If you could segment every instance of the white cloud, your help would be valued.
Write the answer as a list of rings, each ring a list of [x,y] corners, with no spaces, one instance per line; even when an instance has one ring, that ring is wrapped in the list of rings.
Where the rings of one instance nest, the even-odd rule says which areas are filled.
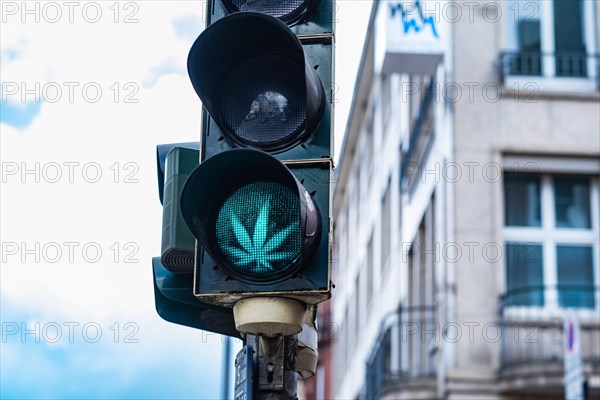
[[[184,18],[200,20],[204,3],[200,1],[142,1],[138,2],[121,3],[97,2],[102,15],[98,22],[90,23],[82,10],[84,5],[95,2],[83,2],[73,12],[73,23],[69,22],[68,9],[57,2],[64,16],[54,24],[44,17],[43,4],[39,7],[39,22],[35,22],[36,15],[23,15],[21,6],[17,4],[19,11],[14,15],[4,15],[2,47],[8,49],[16,49],[19,56],[2,64],[3,82],[25,82],[32,89],[37,81],[43,86],[50,82],[77,82],[83,84],[90,82],[134,82],[139,83],[154,76],[152,71],[169,60],[184,67],[188,52],[194,38],[189,35],[177,35],[172,22]],[[128,23],[124,22],[128,16],[138,22]],[[136,5],[127,8],[124,4]],[[198,25],[197,36],[201,29]],[[21,23],[22,17],[27,22]],[[115,15],[118,7],[119,15]]]
[[[90,104],[85,102],[44,104],[38,117],[22,134],[3,124],[1,156],[5,172],[12,168],[18,169],[15,175],[6,175],[1,196],[3,241],[18,244],[18,254],[4,256],[8,262],[2,268],[3,296],[18,296],[25,302],[29,296],[42,293],[53,298],[52,302],[41,301],[39,306],[57,307],[56,300],[64,299],[59,305],[61,309],[77,308],[83,310],[93,301],[117,305],[122,302],[114,288],[134,291],[144,286],[151,298],[152,290],[148,282],[151,256],[158,256],[162,214],[157,194],[155,145],[159,143],[197,140],[199,123],[199,102],[186,77],[172,74],[162,77],[150,90],[140,89],[137,104],[116,104],[111,101]],[[100,247],[103,255],[98,263],[89,262],[82,252],[87,243],[90,254],[89,259],[96,260],[94,248]],[[26,256],[26,264],[20,261],[25,248],[33,249],[37,246],[40,263],[35,262],[35,255]],[[124,257],[133,253],[138,263],[123,264]],[[137,297],[128,300],[127,304],[139,304],[148,300]],[[103,292],[108,289],[116,296],[104,296]],[[97,183],[92,183],[99,171],[101,175]],[[63,257],[52,263],[60,251]],[[68,242],[78,242],[80,245],[63,245]],[[26,168],[35,173],[23,174]],[[76,293],[79,300],[74,302],[72,298]],[[126,183],[127,178],[139,183]],[[71,247],[75,256],[69,258]],[[125,243],[134,243],[125,249]]]

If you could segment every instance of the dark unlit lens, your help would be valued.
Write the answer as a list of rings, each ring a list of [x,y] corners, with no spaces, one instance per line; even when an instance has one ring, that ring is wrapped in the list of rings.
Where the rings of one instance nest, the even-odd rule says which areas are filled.
[[[306,0],[230,0],[230,2],[237,11],[257,12],[267,14],[285,21],[293,15],[297,13],[304,8],[305,8]]]

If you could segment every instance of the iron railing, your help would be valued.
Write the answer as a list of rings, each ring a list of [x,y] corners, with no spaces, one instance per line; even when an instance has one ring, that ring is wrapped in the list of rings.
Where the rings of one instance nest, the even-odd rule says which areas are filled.
[[[501,74],[503,79],[507,76],[541,76],[546,75],[544,69],[544,60],[550,60],[554,68],[554,76],[559,77],[582,78],[595,77],[597,80],[600,73],[600,67],[598,62],[600,58],[598,54],[588,54],[581,52],[568,52],[564,51],[553,53],[547,53],[527,51],[505,51],[500,53],[499,61]],[[591,74],[589,68],[590,64],[596,69],[595,74]]]
[[[501,297],[500,305],[501,349],[501,365],[502,369],[521,365],[562,361],[564,341],[563,332],[563,321],[562,317],[568,309],[578,310],[588,314],[591,318],[581,319],[581,344],[582,354],[585,362],[595,364],[600,367],[600,317],[597,312],[599,289],[591,285],[558,285],[556,286],[530,286],[512,290]],[[554,304],[554,308],[548,305]]]
[[[376,343],[366,366],[366,399],[378,399],[386,386],[400,384],[404,381],[435,377],[436,351],[439,338],[435,333],[439,331],[437,321],[436,310],[434,306],[402,307],[392,316],[383,322],[379,337]]]

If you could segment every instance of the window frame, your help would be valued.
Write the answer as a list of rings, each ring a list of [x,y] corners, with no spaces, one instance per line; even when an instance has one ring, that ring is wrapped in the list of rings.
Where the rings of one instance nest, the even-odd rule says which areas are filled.
[[[529,8],[522,19],[526,20],[528,15],[538,14],[540,23],[541,59],[541,75],[512,75],[504,70],[504,86],[508,89],[529,91],[566,92],[589,93],[597,92],[600,70],[600,59],[598,55],[598,46],[597,31],[596,12],[593,1],[587,0],[582,0],[583,10],[582,21],[583,25],[582,29],[586,50],[586,57],[587,77],[570,77],[556,76],[556,55],[554,1],[537,0],[537,4],[529,1],[528,6],[537,5]],[[506,48],[510,51],[520,51],[516,29],[517,23],[520,19],[520,10],[515,10],[514,4],[517,4],[518,0],[505,2],[506,20],[504,27]]]
[[[375,266],[374,251],[374,244],[375,246],[374,237],[375,231],[376,230],[372,229],[367,244],[367,250],[365,255],[366,259],[365,266],[366,264],[366,279],[365,277],[366,293],[365,295],[366,299],[367,319],[371,315],[370,311],[374,302],[373,298],[375,293],[375,277],[374,270]]]
[[[594,278],[594,308],[574,308],[581,319],[596,319],[600,308],[600,295],[598,291],[600,284],[600,245],[599,241],[600,233],[600,180],[597,174],[567,173],[574,176],[590,178],[590,208],[591,228],[557,228],[555,222],[555,202],[553,178],[564,174],[554,171],[536,173],[540,177],[541,199],[541,213],[542,223],[540,227],[507,226],[503,218],[503,239],[504,251],[506,255],[506,243],[516,243],[525,245],[534,243],[542,245],[542,257],[544,294],[544,306],[507,305],[504,309],[505,316],[517,317],[521,315],[529,315],[533,312],[542,318],[555,318],[563,315],[568,308],[559,307],[559,292],[556,288],[558,284],[557,248],[561,245],[592,246],[592,271]],[[503,265],[505,277],[504,282],[506,292],[508,285],[507,279],[508,267],[505,261]],[[502,191],[504,200],[504,185]],[[508,173],[513,171],[504,170]]]
[[[391,262],[392,254],[392,183],[391,176],[389,176],[385,186],[385,190],[381,199],[380,235],[380,262],[382,270],[387,270],[387,265]]]

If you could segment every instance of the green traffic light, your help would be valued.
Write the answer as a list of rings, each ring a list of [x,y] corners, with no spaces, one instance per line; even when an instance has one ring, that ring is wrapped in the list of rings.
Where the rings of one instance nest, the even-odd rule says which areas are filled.
[[[302,248],[302,233],[300,219],[300,199],[293,189],[278,182],[266,182],[262,181],[248,184],[233,192],[224,202],[218,213],[215,230],[217,245],[223,255],[239,273],[250,277],[267,279],[293,269],[300,259]]]
[[[180,202],[183,218],[198,242],[198,251],[194,290],[197,297],[212,304],[231,304],[240,299],[251,296],[269,296],[274,293],[298,296],[314,305],[329,298],[331,287],[331,242],[329,210],[332,167],[331,160],[325,159],[287,165],[267,153],[252,149],[236,149],[222,152],[203,161],[189,177],[182,191]]]

